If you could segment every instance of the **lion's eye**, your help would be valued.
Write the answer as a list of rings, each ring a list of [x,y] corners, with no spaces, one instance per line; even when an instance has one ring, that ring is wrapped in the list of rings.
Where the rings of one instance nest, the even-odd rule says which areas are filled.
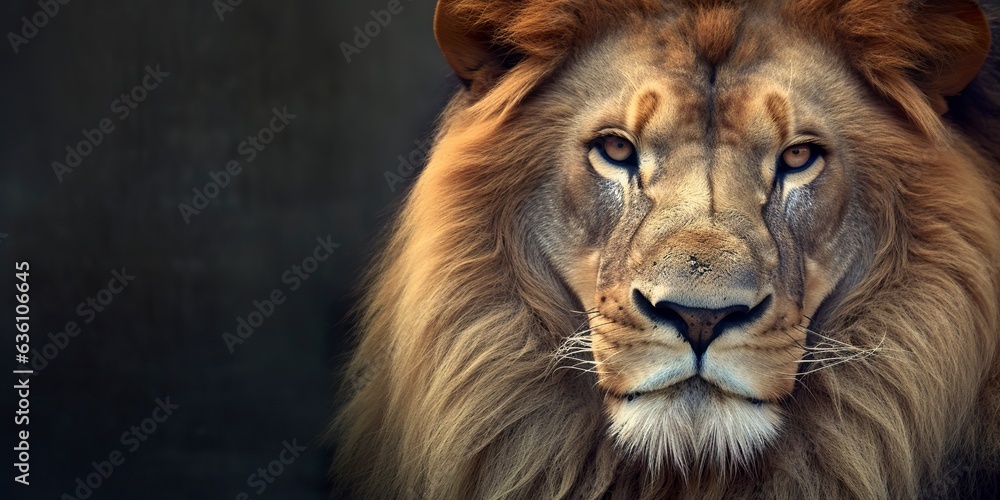
[[[781,166],[788,170],[802,170],[812,165],[821,154],[822,150],[816,145],[805,143],[791,146],[785,149],[781,155],[780,160]]]
[[[615,165],[628,168],[635,168],[639,165],[635,147],[632,142],[619,136],[610,135],[596,139],[593,146],[598,150],[605,160]]]
[[[611,136],[604,139],[604,150],[610,159],[617,162],[625,162],[631,157],[634,152],[634,147],[628,140],[618,137]]]

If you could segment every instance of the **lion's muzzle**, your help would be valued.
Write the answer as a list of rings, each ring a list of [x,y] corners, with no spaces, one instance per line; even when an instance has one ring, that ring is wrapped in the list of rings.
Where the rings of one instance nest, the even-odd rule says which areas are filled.
[[[633,292],[633,300],[637,309],[652,321],[674,328],[690,345],[699,362],[710,343],[729,329],[741,328],[752,324],[764,315],[770,304],[770,294],[754,306],[737,303],[715,308],[691,306],[669,300],[669,298],[657,298],[655,303],[636,288]]]

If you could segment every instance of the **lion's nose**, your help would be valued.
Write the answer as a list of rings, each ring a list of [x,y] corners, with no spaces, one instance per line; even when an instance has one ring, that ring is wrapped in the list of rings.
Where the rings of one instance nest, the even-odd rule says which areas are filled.
[[[765,312],[770,302],[770,295],[756,305],[735,304],[720,308],[711,308],[693,307],[666,300],[660,300],[654,303],[642,293],[637,288],[633,293],[633,299],[638,309],[650,319],[657,323],[669,325],[677,329],[681,336],[690,344],[699,360],[712,342],[727,330],[751,324]]]

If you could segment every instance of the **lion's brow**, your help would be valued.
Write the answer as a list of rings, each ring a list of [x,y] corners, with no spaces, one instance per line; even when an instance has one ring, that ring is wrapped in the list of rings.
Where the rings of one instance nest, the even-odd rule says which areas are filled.
[[[660,95],[654,89],[646,89],[635,98],[631,107],[629,115],[629,124],[631,129],[637,136],[641,136],[645,128],[649,124],[659,107],[661,100]]]

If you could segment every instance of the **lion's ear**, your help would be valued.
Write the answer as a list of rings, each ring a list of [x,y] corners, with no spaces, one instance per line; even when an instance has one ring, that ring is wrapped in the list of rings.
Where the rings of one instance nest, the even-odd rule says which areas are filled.
[[[940,114],[947,110],[942,98],[959,94],[977,75],[988,57],[991,41],[989,25],[986,16],[976,2],[969,0],[927,1],[922,7],[919,21],[925,37],[932,47],[922,85]]]
[[[831,0],[821,5],[833,7],[829,13],[835,26],[833,44],[846,46],[851,64],[882,94],[901,108],[916,125],[931,136],[940,136],[942,125],[938,116],[948,111],[945,97],[959,94],[975,77],[989,54],[990,32],[986,16],[974,0]]]
[[[478,5],[486,2],[463,0],[439,0],[435,11],[434,28],[436,40],[445,58],[465,85],[477,94],[489,88],[503,72],[513,66],[520,58],[513,48],[501,40],[500,27],[495,24],[498,11],[512,3],[507,1],[491,2],[489,7]],[[515,14],[516,8],[511,5],[509,14]]]

